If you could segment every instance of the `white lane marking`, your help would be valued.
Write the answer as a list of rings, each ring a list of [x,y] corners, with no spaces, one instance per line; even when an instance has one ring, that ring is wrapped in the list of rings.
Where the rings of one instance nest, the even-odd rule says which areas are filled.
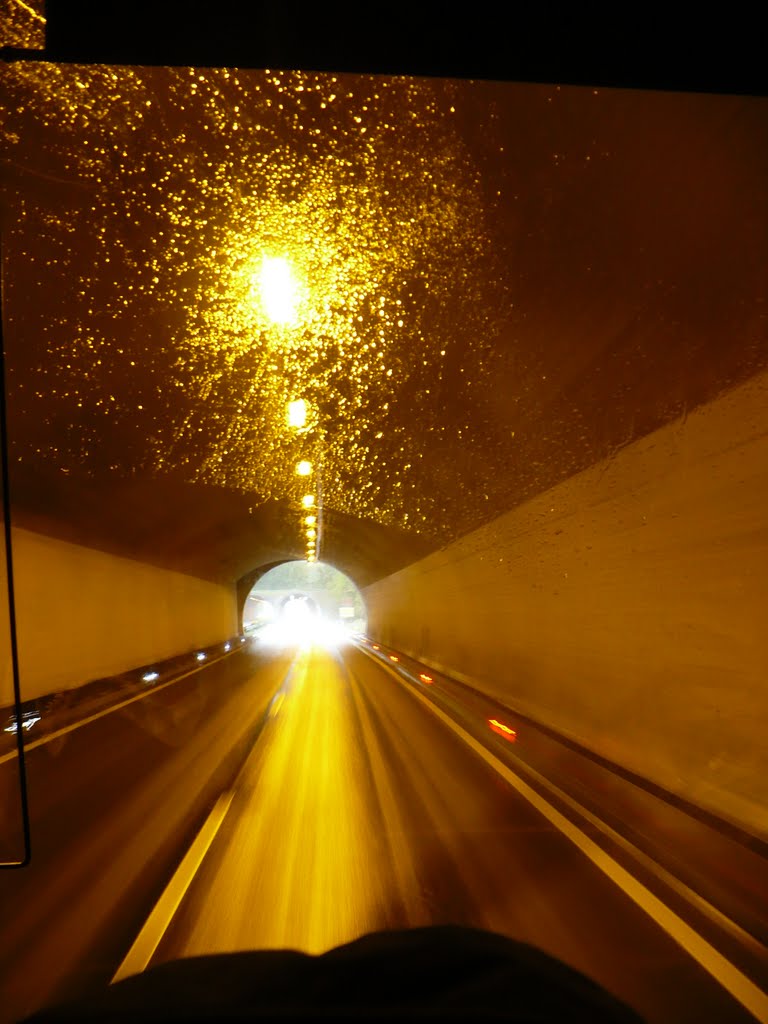
[[[234,795],[234,790],[221,794],[205,822],[145,923],[122,963],[112,979],[112,983],[141,972],[146,968],[156,951],[168,927],[226,816]]]
[[[768,1024],[768,995],[755,985],[750,979],[597,844],[525,782],[470,734],[425,696],[411,687],[405,687],[411,694],[440,719],[490,766],[557,828],[639,907],[645,912],[686,952],[762,1024]],[[402,685],[402,680],[396,670],[380,660],[374,660]]]
[[[686,901],[712,920],[720,929],[731,934],[743,946],[759,957],[764,956],[765,948],[760,942],[729,917],[632,843],[626,838],[531,766],[526,763],[525,772],[608,838],[627,852],[668,887],[683,897]],[[401,666],[395,669],[381,658],[366,651],[364,647],[357,645],[359,649],[373,657],[401,683],[403,676],[419,686],[419,679]],[[460,678],[455,672],[451,678]],[[408,655],[418,662],[415,655]]]
[[[221,794],[205,822],[142,928],[131,948],[112,979],[112,983],[142,971],[148,966],[211,845],[248,770],[256,751],[254,746],[243,762],[230,789]],[[282,696],[297,669],[299,659],[298,654],[292,661],[276,692]],[[267,717],[271,718],[269,708],[267,704]]]
[[[130,704],[146,697],[176,683],[193,674],[213,665],[239,651],[243,649],[241,646],[211,661],[208,661],[173,679],[159,685],[150,688],[143,692],[51,733],[30,742],[24,742],[24,753],[77,729]],[[0,757],[0,764],[18,757],[18,751],[15,750]]]

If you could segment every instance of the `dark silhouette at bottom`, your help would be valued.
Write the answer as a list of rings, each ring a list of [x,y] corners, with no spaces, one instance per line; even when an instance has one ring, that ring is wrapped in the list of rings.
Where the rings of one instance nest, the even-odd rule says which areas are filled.
[[[490,932],[457,926],[436,927],[373,933],[317,956],[289,950],[269,950],[195,957],[161,964],[142,973],[93,992],[72,1003],[39,1011],[27,1020],[35,1022],[159,1020],[167,1021],[294,1020],[334,1019],[385,1020],[436,1019],[454,1021],[506,1020],[520,1024],[549,1024],[555,1022],[602,1024],[638,1024],[642,1018],[586,976],[533,947]]]

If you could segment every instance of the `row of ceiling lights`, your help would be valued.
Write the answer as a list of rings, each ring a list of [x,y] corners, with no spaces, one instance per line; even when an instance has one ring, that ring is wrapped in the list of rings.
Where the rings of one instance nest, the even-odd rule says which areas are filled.
[[[263,311],[269,320],[277,324],[290,325],[295,321],[303,289],[297,280],[289,260],[282,256],[272,256],[264,254],[260,270],[253,280],[260,294]],[[317,477],[315,493],[307,493],[302,497],[303,523],[306,540],[306,560],[309,564],[317,560],[319,552],[319,518],[322,514],[321,480]],[[308,404],[304,399],[297,399],[288,403],[287,414],[287,427],[300,431],[307,430]],[[309,477],[314,473],[311,461],[303,460],[296,464],[296,473],[301,477]]]
[[[306,539],[306,562],[311,563],[317,561],[319,544],[318,531],[318,504],[315,494],[307,493],[302,497],[302,507],[305,513],[303,523]],[[288,426],[300,430],[306,426],[307,416],[307,403],[302,398],[288,404]],[[296,474],[301,477],[310,477],[314,471],[311,461],[303,460],[296,464]]]

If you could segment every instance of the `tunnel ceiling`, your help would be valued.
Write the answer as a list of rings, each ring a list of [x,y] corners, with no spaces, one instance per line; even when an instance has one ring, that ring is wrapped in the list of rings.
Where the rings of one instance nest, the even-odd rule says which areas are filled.
[[[21,61],[1,68],[4,318],[11,495],[17,524],[215,579],[238,579],[259,566],[302,555],[299,459],[320,466],[325,522],[321,555],[362,585],[394,571],[588,466],[766,365],[768,102],[764,98],[347,73],[78,65]],[[286,261],[296,290],[290,313],[276,319],[257,283],[268,258]],[[287,426],[286,405],[299,397],[309,402],[310,418],[303,431]]]
[[[110,553],[218,581],[237,581],[255,569],[254,580],[265,569],[291,558],[302,558],[294,512],[289,500],[268,500],[259,504],[253,496],[199,482],[194,484],[172,476],[154,478],[137,476],[118,479],[35,466],[31,471],[22,464],[14,469],[15,525],[71,543],[85,543]],[[421,537],[393,527],[359,519],[331,509],[325,513],[325,532],[329,546],[336,552],[335,565],[362,586],[425,555],[432,547]]]

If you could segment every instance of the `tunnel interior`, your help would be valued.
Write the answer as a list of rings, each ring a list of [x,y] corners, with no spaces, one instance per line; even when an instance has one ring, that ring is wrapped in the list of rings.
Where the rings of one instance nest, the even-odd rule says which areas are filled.
[[[21,1017],[78,975],[103,936],[125,953],[197,826],[221,812],[202,870],[156,949],[158,957],[250,946],[320,951],[369,927],[462,921],[524,937],[596,978],[665,1023],[691,1020],[674,1001],[690,991],[722,1021],[710,956],[684,962],[685,930],[665,931],[647,909],[667,891],[698,913],[745,973],[765,962],[768,751],[765,742],[768,580],[768,222],[768,99],[752,96],[372,72],[13,59],[3,66],[0,180],[7,473],[4,477],[7,582],[2,589],[0,783],[14,844],[24,846],[22,755],[29,756],[33,820],[43,848],[26,887],[0,889],[14,909],[0,935]],[[23,719],[13,683],[42,710]],[[620,885],[635,855],[651,899],[636,878]],[[686,982],[661,996],[660,974]]]
[[[5,140],[14,156],[2,168],[5,347],[11,388],[7,402],[8,498],[14,533],[21,675],[29,698],[221,639],[245,627],[248,595],[276,565],[336,566],[364,596],[368,611],[353,618],[359,627],[495,690],[619,762],[759,827],[764,762],[750,731],[765,651],[752,636],[763,595],[751,566],[765,564],[756,531],[762,483],[758,431],[765,367],[765,100],[752,97],[350,73],[32,64],[19,61],[4,68]],[[646,710],[642,674],[652,689],[671,677],[661,727]],[[49,622],[54,659],[36,642],[39,604],[48,599],[61,612]],[[727,571],[715,555],[723,544],[736,546]],[[247,109],[248,137],[226,112]],[[667,584],[651,602],[651,567]],[[105,638],[85,649],[73,639],[83,632]],[[3,676],[3,705],[11,703],[10,674]],[[725,665],[733,688],[718,686]]]
[[[760,702],[764,650],[753,636],[764,595],[751,567],[765,563],[759,536],[761,396],[766,365],[764,183],[766,104],[760,97],[694,95],[559,85],[319,72],[26,64],[5,67],[7,160],[2,175],[5,341],[9,378],[7,433],[23,697],[31,698],[219,640],[251,624],[247,597],[277,565],[336,566],[365,597],[357,627],[474,680],[631,769],[761,829],[763,759],[748,724]],[[664,693],[665,715],[657,728],[648,711],[642,676]],[[36,641],[40,604],[54,601],[47,649]],[[246,137],[225,112],[237,109],[259,128]],[[83,632],[104,638],[85,648],[74,639]],[[9,672],[4,673],[2,704],[11,703]],[[735,548],[727,566],[717,559],[722,546]],[[668,581],[651,601],[652,577]]]

